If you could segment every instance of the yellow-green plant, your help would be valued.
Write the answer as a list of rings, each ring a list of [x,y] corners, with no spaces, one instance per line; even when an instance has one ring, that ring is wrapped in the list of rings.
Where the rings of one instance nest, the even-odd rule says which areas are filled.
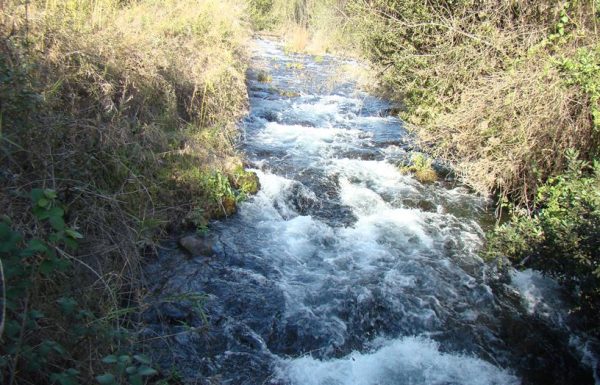
[[[438,178],[437,172],[435,170],[432,166],[433,160],[425,155],[421,153],[414,153],[411,157],[411,161],[410,165],[400,167],[401,172],[414,174],[416,179],[423,183],[430,183],[436,181]]]

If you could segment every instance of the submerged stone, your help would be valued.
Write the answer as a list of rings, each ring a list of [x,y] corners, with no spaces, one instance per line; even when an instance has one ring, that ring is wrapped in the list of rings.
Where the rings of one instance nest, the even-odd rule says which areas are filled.
[[[190,253],[194,256],[212,256],[214,252],[213,248],[214,246],[213,241],[209,239],[201,238],[197,236],[191,235],[182,237],[179,241],[179,245]]]

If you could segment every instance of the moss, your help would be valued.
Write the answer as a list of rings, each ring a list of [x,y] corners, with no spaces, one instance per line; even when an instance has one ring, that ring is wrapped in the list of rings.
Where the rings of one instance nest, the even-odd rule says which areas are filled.
[[[242,167],[238,167],[231,176],[231,184],[237,189],[246,194],[252,195],[257,193],[260,188],[260,182],[258,177],[256,173],[252,171],[247,171]]]

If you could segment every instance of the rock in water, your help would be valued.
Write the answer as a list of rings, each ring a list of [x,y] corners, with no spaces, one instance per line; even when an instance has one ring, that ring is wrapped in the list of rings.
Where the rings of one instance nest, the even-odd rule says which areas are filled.
[[[202,238],[193,235],[189,235],[184,237],[180,238],[179,243],[180,246],[189,252],[194,256],[200,255],[203,256],[211,256],[214,254],[213,245],[213,241],[208,239]]]

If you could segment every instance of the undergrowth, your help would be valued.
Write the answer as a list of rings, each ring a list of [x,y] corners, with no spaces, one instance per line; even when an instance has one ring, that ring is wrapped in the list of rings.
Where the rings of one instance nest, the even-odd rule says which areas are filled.
[[[4,1],[0,12],[0,188],[2,261],[6,277],[8,311],[0,355],[3,384],[82,383],[109,383],[110,378],[133,384],[142,383],[155,374],[144,358],[132,350],[134,337],[127,332],[132,322],[130,315],[143,306],[143,282],[140,263],[144,255],[151,254],[158,240],[168,231],[185,226],[203,226],[209,218],[232,214],[236,203],[255,188],[249,181],[256,178],[245,172],[235,147],[236,123],[246,108],[244,45],[249,34],[243,19],[244,3],[239,1],[147,0]],[[112,354],[121,357],[126,366],[120,371],[120,364],[97,380],[112,364],[101,361]]]
[[[433,159],[429,158],[425,155],[421,153],[414,153],[411,158],[410,164],[400,167],[400,172],[407,174],[413,174],[416,179],[422,183],[429,183],[434,182],[438,179],[438,175],[432,165],[433,163]]]

